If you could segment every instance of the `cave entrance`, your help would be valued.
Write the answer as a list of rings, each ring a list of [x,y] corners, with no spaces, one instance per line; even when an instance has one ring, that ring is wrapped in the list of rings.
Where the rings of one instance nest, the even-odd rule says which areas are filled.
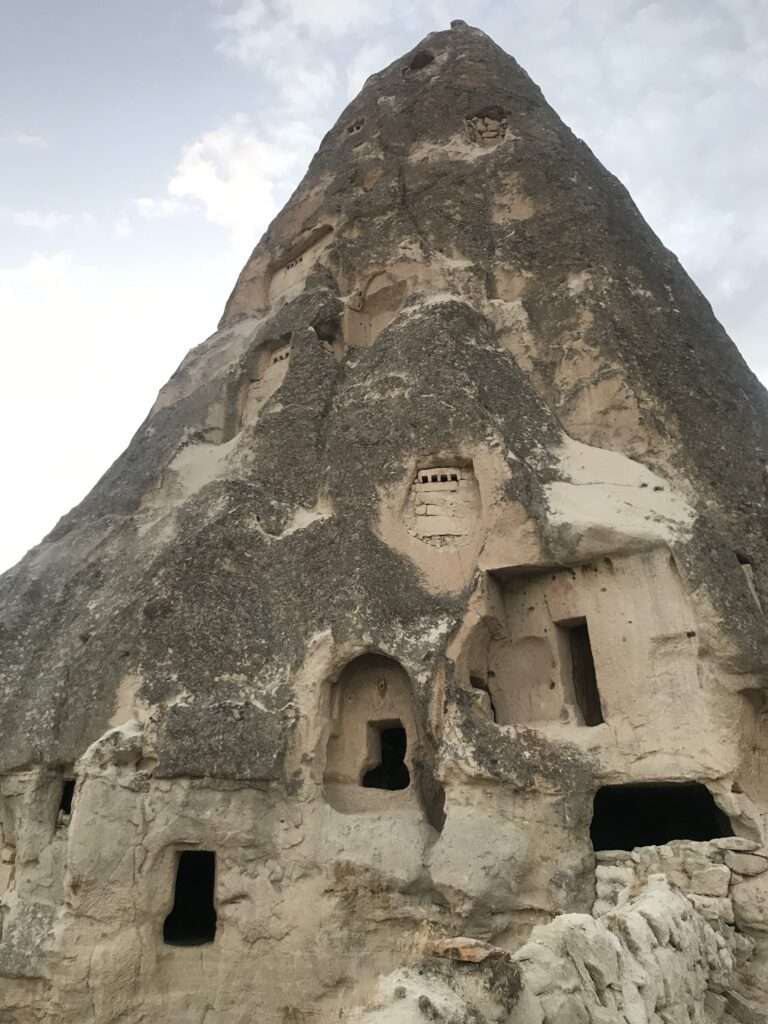
[[[215,864],[215,852],[195,850],[181,852],[178,857],[173,908],[165,920],[163,930],[164,942],[169,945],[190,946],[206,944],[214,940],[217,922],[217,916],[214,904]]]
[[[598,790],[594,798],[593,815],[590,831],[593,847],[596,851],[607,850],[631,850],[636,847],[665,844],[676,839],[703,841],[733,835],[729,819],[716,805],[707,787],[700,783],[649,783],[643,784],[609,785]]]
[[[582,618],[557,623],[565,635],[570,656],[571,672],[571,679],[575,701],[581,714],[584,725],[591,726],[602,724],[604,720],[589,632],[586,619]]]
[[[394,722],[369,723],[369,729],[372,734],[370,748],[378,758],[378,763],[363,774],[362,787],[397,791],[408,788],[410,781],[410,774],[405,761],[407,746],[407,735],[401,721]]]
[[[63,779],[59,808],[59,813],[69,816],[71,815],[76,781],[74,778]]]

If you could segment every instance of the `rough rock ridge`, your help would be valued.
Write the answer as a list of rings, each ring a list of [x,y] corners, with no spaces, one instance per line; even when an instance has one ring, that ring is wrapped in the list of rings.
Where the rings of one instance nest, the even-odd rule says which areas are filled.
[[[693,283],[644,222],[627,193],[559,119],[522,69],[479,30],[456,21],[371,78],[323,141],[306,176],[244,266],[216,333],[186,357],[123,454],[88,496],[0,582],[0,1020],[5,1024],[234,1024],[352,1019],[505,1020],[518,1024],[762,1021],[768,1020],[768,777],[766,476],[768,399]]]

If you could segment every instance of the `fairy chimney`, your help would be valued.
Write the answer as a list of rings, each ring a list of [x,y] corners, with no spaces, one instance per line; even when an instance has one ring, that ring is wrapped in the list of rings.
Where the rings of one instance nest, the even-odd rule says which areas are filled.
[[[324,139],[302,182],[247,260],[215,333],[185,357],[126,450],[84,500],[0,582],[0,1018],[13,1024],[323,1022],[497,1019],[520,1023],[762,1019],[768,1017],[768,778],[766,473],[768,397],[675,257],[652,233],[623,187],[561,121],[523,70],[484,33],[457,20],[369,79]]]

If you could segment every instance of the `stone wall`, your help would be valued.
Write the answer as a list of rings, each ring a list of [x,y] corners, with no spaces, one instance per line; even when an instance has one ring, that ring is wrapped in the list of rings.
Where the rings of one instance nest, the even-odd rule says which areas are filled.
[[[358,1022],[399,1024],[428,1020],[472,1021],[482,1014],[487,1020],[503,1020],[515,1024],[708,1024],[765,1019],[742,1014],[747,1004],[731,991],[737,971],[751,956],[752,943],[722,918],[701,911],[689,896],[671,884],[663,875],[654,874],[641,884],[636,894],[597,918],[583,914],[563,914],[549,924],[535,927],[528,942],[514,954],[467,939],[432,942],[429,956],[416,967],[405,968],[382,979],[372,1005],[353,1018]],[[702,870],[722,867],[713,848],[712,858]],[[454,959],[450,973],[440,957]]]
[[[641,847],[632,851],[600,851],[596,853],[596,899],[592,913],[597,917],[628,903],[649,878],[662,873],[674,885],[683,891],[701,914],[711,920],[723,920],[732,925],[738,917],[739,924],[752,925],[758,920],[751,906],[758,887],[768,893],[768,877],[758,882],[758,877],[768,871],[768,848],[741,837],[729,837],[703,842],[676,840],[662,846]]]
[[[697,912],[721,934],[731,935],[735,926],[741,942],[752,942],[755,947],[754,955],[738,974],[732,991],[728,993],[728,1005],[736,1020],[752,1023],[768,1020],[764,1007],[768,991],[768,848],[742,837],[717,838],[708,842],[675,841],[663,846],[642,847],[631,851],[601,851],[596,854],[596,899],[592,914],[597,918],[623,911],[649,881],[663,873],[669,883],[684,893]]]

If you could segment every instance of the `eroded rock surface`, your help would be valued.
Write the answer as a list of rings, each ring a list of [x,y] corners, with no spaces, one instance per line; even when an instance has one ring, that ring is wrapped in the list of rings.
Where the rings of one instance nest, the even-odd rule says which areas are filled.
[[[558,118],[522,69],[480,31],[457,21],[369,80],[323,141],[303,181],[246,262],[216,333],[188,354],[124,453],[80,505],[0,581],[0,1020],[14,1024],[231,1024],[353,1020],[506,1020],[518,1024],[756,1021],[768,1019],[768,775],[766,474],[768,398],[673,255],[652,234],[622,187]]]

